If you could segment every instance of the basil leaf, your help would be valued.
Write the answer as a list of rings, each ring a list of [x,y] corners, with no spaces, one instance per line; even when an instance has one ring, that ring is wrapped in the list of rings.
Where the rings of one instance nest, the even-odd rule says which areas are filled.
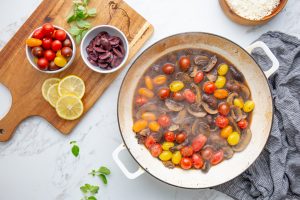
[[[80,20],[76,22],[78,26],[78,27],[82,28],[89,29],[91,25],[88,21],[84,20]]]
[[[70,15],[67,19],[67,23],[70,23],[76,20],[76,14],[72,14],[74,15]]]
[[[89,189],[89,185],[88,184],[84,184],[86,185],[80,187],[80,189],[83,193],[87,193]]]
[[[85,19],[87,16],[84,11],[80,11],[80,10],[76,12],[76,16],[78,16],[75,18],[80,19]]]
[[[90,10],[89,8],[87,12],[88,16],[93,17],[97,16],[96,15],[96,11],[97,13],[96,8],[91,8]]]
[[[107,179],[105,175],[103,174],[99,174],[100,179],[102,180],[104,184],[107,184]]]
[[[99,187],[97,186],[90,185],[90,189],[89,190],[91,194],[97,194],[99,189]]]
[[[98,199],[94,196],[91,196],[86,199],[88,200],[96,200]]]
[[[73,145],[72,150],[71,150],[74,156],[77,157],[78,157],[80,149],[79,150],[79,146],[75,145]]]
[[[103,166],[102,166],[98,169],[98,173],[99,172],[103,174],[108,175],[111,173],[109,169]]]
[[[71,29],[70,27],[69,31],[73,36],[76,36],[80,34],[81,30],[76,26],[71,26]]]
[[[75,141],[71,141],[70,144],[75,144],[77,142]]]
[[[89,30],[85,30],[83,31],[82,32],[81,37],[83,38],[86,34],[88,31]]]
[[[77,34],[79,35],[76,35],[75,40],[77,44],[79,44],[81,40],[81,34]]]

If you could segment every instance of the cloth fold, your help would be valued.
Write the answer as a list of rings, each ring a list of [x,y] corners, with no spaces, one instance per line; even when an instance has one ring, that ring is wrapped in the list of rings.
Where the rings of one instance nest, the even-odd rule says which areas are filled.
[[[241,175],[230,181],[214,188],[236,199],[246,200],[255,199],[269,200],[286,199],[300,199],[300,40],[295,37],[279,32],[267,32],[261,36],[258,40],[265,42],[277,58],[280,64],[279,70],[268,79],[270,84],[274,101],[274,119],[271,134],[263,151],[256,161]],[[263,51],[256,50],[252,55],[262,68],[266,70],[266,66],[270,65],[268,58],[264,55]]]

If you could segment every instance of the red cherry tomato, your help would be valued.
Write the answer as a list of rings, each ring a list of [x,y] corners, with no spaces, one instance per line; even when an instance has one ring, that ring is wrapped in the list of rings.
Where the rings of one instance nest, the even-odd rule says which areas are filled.
[[[187,158],[185,157],[181,159],[180,164],[181,168],[187,170],[191,168],[192,166],[192,159],[191,158]]]
[[[201,154],[202,158],[206,160],[210,160],[213,154],[213,152],[212,148],[208,147],[204,148],[206,149],[201,150]]]
[[[201,71],[197,72],[197,73],[194,78],[194,82],[197,84],[201,82],[204,78],[204,73]]]
[[[188,157],[192,156],[193,152],[193,148],[190,146],[186,146],[182,148],[181,151],[182,156],[187,157]]]
[[[208,81],[203,84],[203,89],[205,93],[209,94],[213,94],[216,89],[216,87],[214,83],[215,82]]]
[[[144,144],[145,144],[146,148],[150,149],[150,147],[156,143],[156,141],[154,137],[150,135],[150,136],[147,137]]]
[[[42,30],[42,28],[38,28],[40,29],[35,30],[32,36],[34,38],[42,40],[44,36],[44,34]]]
[[[225,128],[229,123],[229,122],[228,118],[227,118],[223,116],[220,115],[216,117],[215,122],[216,126],[217,126],[221,128]]]
[[[179,143],[179,144],[184,142],[187,136],[186,133],[182,132],[176,135],[176,142]]]
[[[201,169],[203,166],[204,162],[202,157],[198,154],[193,154],[192,159],[194,168],[197,169]]]
[[[39,68],[39,69],[43,70],[47,70],[48,68],[49,63],[47,59],[45,58],[39,58],[37,62],[37,64]]]
[[[207,140],[207,137],[205,135],[201,134],[198,135],[198,136],[193,139],[192,144],[193,151],[196,152],[200,151],[205,144]]]
[[[228,103],[227,102],[223,102],[219,104],[218,108],[218,112],[222,115],[227,116],[228,115],[230,111],[230,107]]]
[[[174,92],[172,95],[173,100],[178,101],[183,101],[185,98],[182,92]]]
[[[170,131],[169,131],[165,133],[164,137],[167,142],[173,142],[175,140],[175,136],[174,132]]]
[[[148,99],[142,96],[138,96],[138,98],[137,96],[135,101],[136,105],[141,106],[148,102]]]
[[[159,117],[157,122],[160,124],[161,127],[169,127],[171,124],[171,120],[169,116],[164,114],[160,116]]]
[[[210,160],[210,161],[212,165],[216,165],[220,163],[223,159],[224,157],[224,152],[221,150],[219,150],[219,151],[213,154]]]
[[[150,151],[152,156],[154,157],[158,157],[162,152],[162,146],[159,144],[155,144],[151,146]]]
[[[43,38],[42,41],[42,45],[44,49],[50,49],[51,48],[52,40],[51,38]]]
[[[248,123],[246,119],[243,119],[236,124],[242,129],[246,129],[248,127]]]
[[[52,50],[57,51],[61,49],[62,48],[62,44],[61,41],[57,40],[53,41],[51,46]]]
[[[169,75],[173,73],[175,70],[175,69],[174,65],[170,64],[171,63],[167,63],[162,67],[162,71],[166,74]]]
[[[170,94],[170,89],[168,88],[162,88],[158,91],[158,95],[162,100],[163,98],[163,100],[168,98]]]
[[[54,38],[58,40],[63,41],[66,39],[66,32],[62,30],[56,30],[54,34]]]
[[[193,91],[189,89],[185,89],[184,92],[184,94],[183,94],[187,102],[192,103],[194,103],[196,99],[196,96],[193,92]]]
[[[42,29],[43,33],[47,36],[52,36],[52,35],[54,31],[54,26],[53,25],[49,23],[45,23],[42,27]]]
[[[190,59],[188,57],[184,56],[182,56],[179,61],[179,65],[182,71],[187,71],[189,68],[191,64]]]
[[[50,50],[46,50],[44,53],[44,57],[49,61],[53,61],[55,59],[56,55],[54,51]]]

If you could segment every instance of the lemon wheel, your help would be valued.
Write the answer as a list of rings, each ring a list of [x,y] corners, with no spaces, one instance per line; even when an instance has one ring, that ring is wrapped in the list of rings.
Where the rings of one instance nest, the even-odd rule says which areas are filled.
[[[42,86],[42,94],[45,100],[48,101],[48,99],[47,94],[49,89],[52,85],[57,84],[61,81],[60,80],[59,78],[52,78],[45,80]]]
[[[63,96],[58,99],[56,106],[56,111],[59,116],[64,119],[69,120],[74,120],[79,118],[82,114],[84,110],[84,107],[82,101],[78,97],[69,95],[71,96]]]
[[[58,92],[61,97],[65,96],[69,96],[72,95],[77,97],[80,99],[84,96],[85,90],[85,86],[84,81],[80,78],[74,75],[70,75],[62,79],[59,83],[58,88]]]

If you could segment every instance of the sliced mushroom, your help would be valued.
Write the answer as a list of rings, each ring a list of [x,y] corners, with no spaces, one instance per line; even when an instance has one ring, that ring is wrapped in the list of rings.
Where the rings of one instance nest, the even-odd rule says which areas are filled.
[[[187,74],[183,72],[178,72],[175,77],[177,77],[175,78],[185,83],[191,83],[193,81],[191,77]]]
[[[136,137],[138,141],[138,144],[144,144],[146,139],[146,137],[139,134],[136,134],[135,138]]]
[[[194,61],[195,65],[200,65],[204,66],[208,64],[209,60],[209,57],[204,55],[198,55],[194,57]]]
[[[217,59],[216,55],[214,56],[212,56],[209,61],[207,65],[203,69],[204,72],[210,72],[215,66],[218,60]]]
[[[207,103],[210,107],[215,108],[217,108],[218,103],[216,98],[215,97],[210,95],[205,94],[202,96],[202,100]]]
[[[187,109],[188,113],[192,115],[197,118],[202,118],[206,116],[208,114],[206,112],[200,111],[197,112],[190,109],[192,108],[188,107]]]
[[[175,167],[175,166],[172,161],[164,161],[163,163],[165,167],[169,168],[170,169],[176,168]]]
[[[222,149],[224,153],[224,157],[225,159],[229,159],[233,157],[234,153],[234,152],[230,146],[224,146],[226,147],[222,147]]]
[[[187,115],[187,111],[188,110],[184,109],[180,111],[177,115],[174,121],[175,124],[182,124],[185,119]]]
[[[233,126],[235,131],[239,133],[240,135],[241,133],[240,129],[234,119],[230,116],[228,118],[230,122]]]
[[[173,111],[178,112],[184,109],[185,105],[184,107],[184,104],[174,101],[170,99],[166,99],[165,102],[166,107],[170,110]]]
[[[211,165],[210,161],[206,160],[205,159],[204,164],[201,170],[205,173],[207,173],[209,170],[211,166]]]
[[[239,84],[242,92],[242,94],[244,98],[245,99],[249,99],[249,98],[251,94],[249,88],[245,85],[241,83]]]
[[[193,66],[193,70],[190,74],[190,77],[194,78],[196,75],[198,71],[198,67],[197,66]]]
[[[232,75],[235,80],[242,82],[244,81],[244,78],[243,74],[238,71],[238,70],[231,66],[230,69]]]
[[[143,136],[147,136],[150,135],[150,129],[148,128],[144,129],[141,131],[137,133]]]
[[[235,97],[238,97],[238,94],[236,93],[231,93],[227,98],[227,102],[229,105],[233,105],[233,101]]]
[[[202,98],[201,90],[200,90],[199,86],[194,83],[191,83],[191,87],[196,91],[196,102],[199,106],[201,104]]]
[[[175,124],[171,125],[168,129],[170,131],[175,131],[179,129],[179,125]]]
[[[155,140],[155,141],[159,142],[162,138],[163,137],[163,133],[161,132],[153,132],[150,134]]]
[[[217,79],[217,75],[209,73],[207,73],[206,76],[207,77],[209,81],[215,82]]]
[[[226,84],[226,87],[229,91],[239,93],[241,89],[239,85],[237,84],[238,82],[232,79],[233,80],[229,80]]]
[[[231,109],[231,116],[236,122],[240,122],[239,121],[246,118],[248,116],[244,114],[243,114],[242,110],[238,107],[236,106],[232,106],[230,107]]]
[[[192,135],[204,134],[207,137],[211,136],[210,135],[210,129],[208,124],[204,122],[199,119],[196,119],[193,124],[192,127],[191,131]]]
[[[173,151],[177,151],[181,149],[189,143],[189,141],[187,138],[184,142],[175,146],[170,148],[170,151],[175,152]]]
[[[202,105],[205,111],[208,113],[213,115],[218,113],[218,111],[216,108],[215,110],[210,108],[208,104],[203,102],[202,101]]]
[[[248,145],[249,144],[252,137],[252,133],[250,129],[248,128],[244,130],[241,136],[240,141],[237,145],[233,146],[232,149],[236,152],[240,152],[244,150]]]
[[[142,114],[145,112],[150,111],[154,111],[158,109],[156,104],[152,102],[148,102],[150,103],[145,104],[139,108],[139,109],[136,113],[136,118],[139,119],[140,119]]]

